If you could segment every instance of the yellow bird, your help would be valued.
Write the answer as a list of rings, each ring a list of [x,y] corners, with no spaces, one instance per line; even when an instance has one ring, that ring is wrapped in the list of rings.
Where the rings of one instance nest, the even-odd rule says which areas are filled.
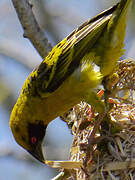
[[[75,30],[68,36],[54,47],[48,55],[36,69],[29,75],[24,84],[19,97],[12,111],[10,119],[10,126],[16,142],[24,148],[38,160],[44,163],[45,161],[42,151],[42,142],[48,125],[52,120],[66,112],[71,108],[82,100],[83,100],[95,107],[98,112],[104,112],[104,105],[96,94],[94,90],[102,81],[102,78],[112,73],[119,59],[124,53],[123,49],[126,29],[127,16],[132,0],[121,0],[118,4],[106,10],[85,23]]]

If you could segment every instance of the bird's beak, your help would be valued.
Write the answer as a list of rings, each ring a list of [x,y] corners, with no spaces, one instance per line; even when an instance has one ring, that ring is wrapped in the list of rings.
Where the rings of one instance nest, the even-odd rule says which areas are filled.
[[[39,142],[39,144],[37,144],[37,146],[31,151],[28,150],[28,151],[32,156],[38,160],[43,163],[45,163],[45,162],[44,156],[42,150],[42,146]]]

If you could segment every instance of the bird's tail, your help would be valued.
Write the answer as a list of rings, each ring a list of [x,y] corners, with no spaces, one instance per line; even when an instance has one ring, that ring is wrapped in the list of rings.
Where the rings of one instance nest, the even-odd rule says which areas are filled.
[[[109,21],[105,35],[106,38],[100,40],[99,44],[101,45],[99,46],[104,46],[104,48],[102,52],[102,59],[97,63],[100,67],[101,68],[101,72],[103,75],[104,76],[108,75],[112,72],[115,67],[117,62],[119,59],[124,53],[124,43],[125,35],[126,31],[127,19],[130,9],[133,0],[121,0],[118,4],[118,5],[116,9],[113,13],[111,18]]]

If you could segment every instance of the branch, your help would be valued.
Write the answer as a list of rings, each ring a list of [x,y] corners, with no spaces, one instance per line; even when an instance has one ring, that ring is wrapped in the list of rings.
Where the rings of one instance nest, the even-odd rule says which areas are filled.
[[[12,0],[12,2],[15,8],[18,15],[18,17],[23,27],[24,31],[24,37],[28,38],[39,53],[40,54],[42,58],[46,57],[48,53],[51,49],[52,48],[50,43],[49,43],[47,38],[44,33],[39,26],[34,15],[32,11],[32,5],[27,1],[29,0]]]

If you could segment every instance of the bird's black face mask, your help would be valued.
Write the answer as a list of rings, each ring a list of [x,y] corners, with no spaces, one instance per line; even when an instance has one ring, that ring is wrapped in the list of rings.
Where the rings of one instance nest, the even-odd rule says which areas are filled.
[[[45,134],[47,126],[45,126],[40,120],[39,122],[35,124],[29,123],[28,128],[29,139],[29,143],[31,147],[30,151],[29,149],[28,151],[32,156],[41,162],[44,163],[45,161],[42,149],[42,144]]]

